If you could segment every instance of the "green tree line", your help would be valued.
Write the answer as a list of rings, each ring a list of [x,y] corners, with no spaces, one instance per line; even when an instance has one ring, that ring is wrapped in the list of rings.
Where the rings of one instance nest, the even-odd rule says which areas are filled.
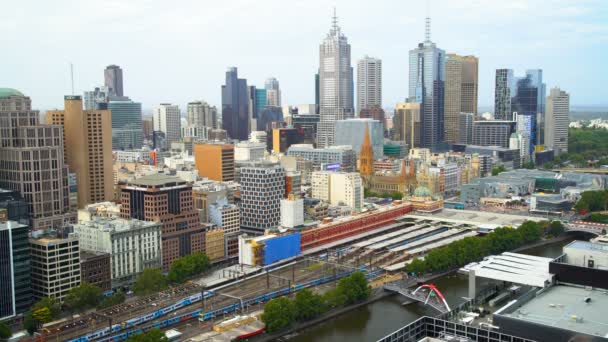
[[[574,208],[576,210],[580,213],[584,212],[588,212],[603,211],[608,210],[608,190],[601,190],[599,191],[586,191],[582,193],[580,198],[575,205]]]
[[[585,167],[587,160],[599,160],[599,165],[608,165],[608,130],[599,128],[571,128],[569,130],[568,153],[563,154],[556,156],[553,163],[545,164],[545,168],[549,168],[555,166],[559,166],[568,160],[574,166],[581,167]]]
[[[280,330],[296,322],[300,322],[310,320],[319,316],[329,310],[333,308],[358,302],[365,300],[371,295],[371,287],[368,285],[366,276],[361,272],[357,271],[346,277],[341,279],[336,287],[321,295],[313,292],[309,289],[304,289],[298,292],[293,300],[286,297],[282,297],[270,300],[264,307],[264,311],[261,317],[266,326],[266,332],[272,332]]]

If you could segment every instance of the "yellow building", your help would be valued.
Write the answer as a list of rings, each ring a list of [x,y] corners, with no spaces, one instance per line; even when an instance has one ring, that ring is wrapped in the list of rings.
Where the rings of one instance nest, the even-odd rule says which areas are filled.
[[[407,197],[407,200],[411,202],[414,210],[424,212],[434,212],[443,209],[443,198],[439,195],[433,195],[429,189],[423,186],[419,186],[414,192],[412,196]]]
[[[83,110],[82,100],[80,96],[64,96],[64,110],[52,110],[46,112],[46,123],[63,126],[65,161],[68,165],[70,170],[76,174],[78,194],[78,208],[83,208],[88,204],[112,200],[114,196],[113,190],[112,147],[112,139],[111,112],[107,110]]]
[[[214,262],[222,260],[225,258],[225,235],[223,229],[213,229],[206,232],[205,239],[205,251],[211,262]]]
[[[416,147],[420,147],[420,120],[421,104],[416,102],[406,102],[404,103],[397,103],[395,110],[395,114],[393,120],[395,134],[395,140],[403,141],[407,143],[410,148]]]
[[[219,143],[198,143],[194,145],[194,154],[195,164],[200,177],[206,177],[212,180],[219,181],[234,181],[234,169],[235,165],[234,156],[234,145]]]

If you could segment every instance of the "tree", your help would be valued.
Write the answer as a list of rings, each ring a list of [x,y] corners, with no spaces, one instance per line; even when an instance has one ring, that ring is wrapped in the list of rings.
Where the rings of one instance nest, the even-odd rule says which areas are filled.
[[[167,280],[165,276],[161,274],[160,269],[145,269],[139,276],[134,284],[132,289],[135,294],[140,296],[147,295],[161,291],[167,288]]]
[[[33,335],[36,331],[38,327],[38,324],[34,318],[32,313],[28,311],[25,315],[24,318],[24,329],[31,335]]]
[[[504,165],[499,165],[496,167],[492,168],[492,172],[491,170],[492,176],[496,176],[501,173],[506,171],[506,167],[505,169]]]
[[[522,168],[530,169],[534,169],[535,168],[535,164],[534,161],[529,161],[525,163],[522,166]]]
[[[70,289],[64,301],[65,306],[66,306],[73,312],[83,312],[90,308],[97,306],[102,300],[102,291],[99,287],[90,284],[86,282],[82,282],[81,285]]]
[[[423,259],[415,258],[414,260],[407,265],[406,266],[405,270],[409,273],[420,274],[424,273],[426,267],[425,263]]]
[[[48,307],[41,307],[43,308],[35,309],[33,310],[32,317],[38,322],[38,326],[41,323],[47,323],[52,321],[53,317],[51,311]]]
[[[31,307],[32,318],[36,321],[37,326],[43,323],[49,322],[57,318],[61,312],[61,308],[59,302],[53,298],[46,297],[41,299]]]
[[[559,221],[552,221],[549,227],[549,234],[552,236],[556,237],[564,233],[565,229],[563,224]]]
[[[302,321],[311,319],[316,317],[320,315],[325,310],[323,300],[321,296],[313,292],[309,289],[303,289],[297,293],[293,302],[295,309],[295,316],[297,320]]]
[[[208,269],[210,264],[209,259],[206,254],[202,253],[194,253],[174,260],[171,266],[170,271],[168,277],[170,281],[178,283],[182,283],[188,278],[202,273]]]
[[[125,342],[169,342],[169,340],[166,336],[164,332],[157,328],[154,328],[145,333],[141,333],[135,334],[128,338]]]
[[[345,297],[345,304],[349,304],[361,301],[367,299],[371,294],[371,288],[372,287],[368,286],[367,279],[364,274],[360,271],[356,271],[350,275],[340,280],[337,287],[338,293]]]
[[[264,311],[261,317],[266,326],[266,330],[269,332],[273,332],[288,326],[295,321],[296,311],[291,301],[285,297],[280,297],[282,298],[273,299],[264,305]]]
[[[125,295],[122,291],[118,291],[109,297],[104,299],[99,303],[98,308],[102,309],[106,308],[123,303],[126,299]]]
[[[0,322],[0,339],[8,339],[12,336],[12,332],[10,328],[6,323],[2,322]]]

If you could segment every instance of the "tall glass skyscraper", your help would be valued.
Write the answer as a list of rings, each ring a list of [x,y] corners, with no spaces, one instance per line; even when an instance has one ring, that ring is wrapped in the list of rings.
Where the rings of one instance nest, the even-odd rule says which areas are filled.
[[[351,66],[351,49],[346,37],[341,31],[337,23],[337,18],[334,13],[331,30],[319,47],[319,85],[320,119],[317,135],[317,146],[322,148],[334,145],[335,121],[354,117],[353,84],[353,70]]]
[[[513,112],[511,109],[511,99],[514,94],[514,81],[513,70],[509,69],[496,69],[495,86],[495,103],[494,118],[497,120],[514,120],[513,116]]]
[[[109,89],[110,95],[115,96],[120,96],[120,97],[124,96],[123,89],[123,71],[119,66],[115,65],[108,65],[104,71],[104,85]]]
[[[420,143],[422,147],[430,148],[435,151],[439,144],[444,141],[445,132],[444,121],[444,101],[445,79],[445,59],[446,55],[444,50],[437,48],[435,43],[430,40],[430,18],[426,18],[426,37],[425,41],[409,52],[409,100],[421,103],[421,139]]]
[[[221,86],[222,94],[222,125],[230,138],[240,140],[248,140],[250,128],[249,105],[249,93],[247,85],[247,79],[238,79],[238,71],[236,67],[230,67],[226,72],[226,78],[225,85]]]
[[[112,113],[112,150],[119,150],[140,149],[142,146],[143,134],[142,111],[141,103],[131,101],[128,97],[111,97],[107,107]]]

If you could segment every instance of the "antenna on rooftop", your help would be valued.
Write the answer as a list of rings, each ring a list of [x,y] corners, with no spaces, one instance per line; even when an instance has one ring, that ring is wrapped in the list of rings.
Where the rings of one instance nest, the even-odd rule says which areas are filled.
[[[70,63],[70,68],[71,84],[71,94],[74,95],[75,95],[74,92],[74,84],[73,69],[73,65],[74,64]]]
[[[426,10],[425,29],[425,42],[431,42],[431,27],[430,8],[430,0],[426,0]]]
[[[334,5],[333,9],[332,24],[332,29],[335,31],[339,30],[338,29],[338,18],[336,12],[336,8]]]

